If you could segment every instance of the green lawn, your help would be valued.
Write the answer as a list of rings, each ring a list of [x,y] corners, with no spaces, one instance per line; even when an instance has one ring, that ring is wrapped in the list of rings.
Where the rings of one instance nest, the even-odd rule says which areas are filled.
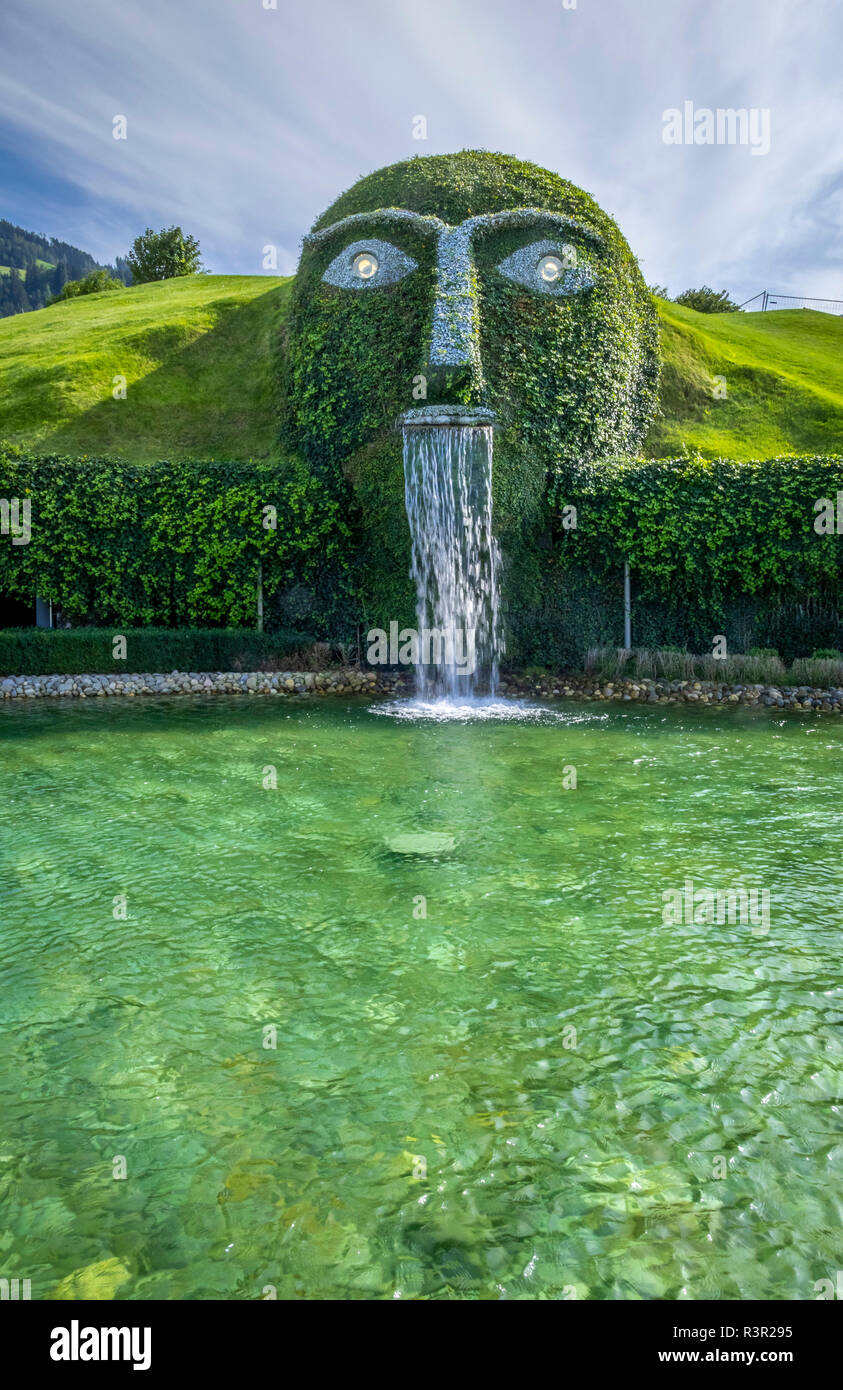
[[[840,452],[843,447],[843,318],[809,310],[795,310],[705,315],[659,299],[663,360],[662,399],[663,416],[654,422],[645,451],[657,457],[676,452],[684,444],[708,454],[742,459],[798,452]],[[713,399],[712,377],[725,377],[726,399]]]
[[[201,275],[91,296],[0,320],[0,439],[52,452],[114,454],[141,461],[170,456],[202,458],[272,457],[276,450],[281,341],[291,279]],[[843,446],[843,319],[805,310],[707,316],[659,300],[664,358],[662,408],[647,441],[646,452],[656,457],[677,452],[685,445],[711,455],[746,458],[796,452],[839,452]],[[112,399],[113,377],[126,376],[127,400]],[[726,400],[712,398],[712,377],[726,377]]]
[[[37,447],[39,451],[75,454],[112,454],[141,461],[173,456],[209,459],[266,457],[274,453],[277,427],[280,334],[291,282],[280,278],[200,275],[89,296],[0,320],[0,440]],[[114,376],[126,377],[126,400],[113,399]]]

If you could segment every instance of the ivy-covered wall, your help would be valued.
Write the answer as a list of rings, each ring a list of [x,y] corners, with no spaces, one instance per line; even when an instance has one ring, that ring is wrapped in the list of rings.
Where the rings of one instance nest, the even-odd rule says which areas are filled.
[[[652,461],[625,459],[558,466],[546,501],[537,502],[543,525],[505,586],[508,659],[515,664],[580,665],[589,646],[622,643],[622,560],[631,562],[633,593],[633,641],[639,646],[678,645],[708,651],[716,634],[726,634],[731,650],[774,645],[788,661],[820,647],[843,648],[843,456],[808,456],[739,463],[690,457]],[[76,623],[202,627],[255,625],[258,565],[262,568],[267,630],[291,629],[356,645],[358,627],[376,626],[378,613],[360,582],[361,561],[373,567],[371,528],[361,532],[348,498],[338,497],[299,460],[283,465],[162,463],[142,468],[108,460],[45,460],[0,455],[0,498],[31,501],[30,543],[13,545],[11,535],[0,535],[0,597],[32,602],[36,591]],[[412,597],[397,552],[379,557],[394,588],[379,600],[389,616],[399,618],[403,582],[412,620]],[[393,442],[389,465],[401,475],[400,444]],[[277,529],[266,529],[267,507],[277,512]]]
[[[676,645],[700,652],[710,650],[715,635],[726,635],[731,650],[745,651],[754,646],[775,646],[786,660],[809,654],[817,647],[843,647],[843,456],[794,456],[750,462],[683,457],[663,460],[619,459],[559,467],[548,492],[553,538],[532,622],[512,612],[512,629],[521,660],[579,663],[590,645],[622,644],[623,560],[629,561],[632,577],[633,641],[636,646]]]
[[[178,463],[167,460],[150,466],[105,459],[38,458],[0,453],[0,498],[29,502],[31,539],[16,544],[12,535],[0,536],[0,597],[31,603],[36,595],[53,603],[70,622],[170,627],[255,625],[258,575],[262,571],[266,628],[317,631],[339,640],[356,626],[358,605],[354,584],[354,544],[339,500],[300,459],[269,463]]]

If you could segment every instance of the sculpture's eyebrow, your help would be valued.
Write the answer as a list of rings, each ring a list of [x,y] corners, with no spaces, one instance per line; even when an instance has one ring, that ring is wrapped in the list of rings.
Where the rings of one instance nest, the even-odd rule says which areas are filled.
[[[419,214],[413,211],[396,207],[381,209],[350,215],[327,227],[306,235],[303,240],[304,245],[311,246],[316,245],[339,232],[363,225],[386,225],[410,222],[420,231],[427,235],[437,236],[441,231],[449,230],[448,225],[437,217]]]
[[[592,242],[601,249],[605,249],[605,239],[589,225],[567,216],[536,207],[524,207],[476,216],[461,224],[461,229],[465,229],[471,236],[477,231],[524,227],[540,223],[546,226],[551,226],[561,231],[575,233]]]
[[[477,231],[494,230],[499,228],[526,227],[538,223],[552,226],[561,231],[577,234],[589,240],[602,249],[606,247],[603,237],[589,226],[572,218],[536,207],[524,207],[475,216],[458,225],[469,239]],[[410,223],[425,235],[439,236],[443,232],[456,230],[436,216],[420,214],[410,210],[394,207],[350,215],[328,226],[304,237],[304,246],[314,246],[342,231],[365,225],[382,225]]]

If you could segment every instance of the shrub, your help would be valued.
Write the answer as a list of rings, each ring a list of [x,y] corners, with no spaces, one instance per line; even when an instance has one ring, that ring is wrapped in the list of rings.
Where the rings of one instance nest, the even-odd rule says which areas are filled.
[[[786,668],[776,652],[765,653],[757,649],[746,654],[732,654],[722,664],[726,669],[723,679],[733,683],[744,682],[750,684],[764,684],[777,685],[786,678]]]
[[[837,659],[809,658],[798,658],[793,663],[790,671],[792,684],[812,686],[822,688],[835,688],[843,686],[843,659],[838,655]]]
[[[290,669],[302,657],[305,662],[309,635],[289,632],[263,633],[248,629],[192,629],[122,628],[35,629],[29,628],[0,630],[0,675],[140,673],[167,673],[174,670],[198,672]],[[126,660],[115,660],[113,640],[117,634],[126,637]]]
[[[49,304],[89,294],[121,290],[126,288],[121,280],[113,278],[106,269],[98,269],[79,280],[69,280],[65,282],[59,294],[50,299]]]
[[[731,301],[726,290],[717,292],[705,285],[697,289],[688,289],[676,297],[674,302],[680,305],[694,309],[698,312],[711,313],[738,312],[739,305]]]
[[[672,647],[662,647],[651,653],[643,652],[639,670],[643,669],[648,656],[650,657],[656,677],[672,680],[693,680],[697,674],[697,658],[687,651]]]
[[[785,666],[773,649],[756,649],[746,654],[736,653],[724,659],[715,659],[711,653],[697,654],[674,647],[625,649],[608,647],[594,647],[589,650],[585,663],[585,672],[607,679],[617,678],[681,681],[703,680],[722,683],[777,684],[786,676]]]
[[[620,679],[624,674],[626,665],[633,653],[621,647],[597,646],[588,650],[585,661],[585,673],[605,679]]]

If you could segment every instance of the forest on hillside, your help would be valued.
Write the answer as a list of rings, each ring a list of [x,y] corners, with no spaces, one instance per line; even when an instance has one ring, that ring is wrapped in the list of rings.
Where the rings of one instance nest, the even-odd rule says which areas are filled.
[[[4,219],[0,219],[0,318],[43,307],[59,294],[66,281],[83,278],[92,271],[102,268],[90,254],[56,238],[32,233]],[[132,282],[132,276],[125,259],[118,257],[114,266],[105,267],[116,278],[128,285]]]

